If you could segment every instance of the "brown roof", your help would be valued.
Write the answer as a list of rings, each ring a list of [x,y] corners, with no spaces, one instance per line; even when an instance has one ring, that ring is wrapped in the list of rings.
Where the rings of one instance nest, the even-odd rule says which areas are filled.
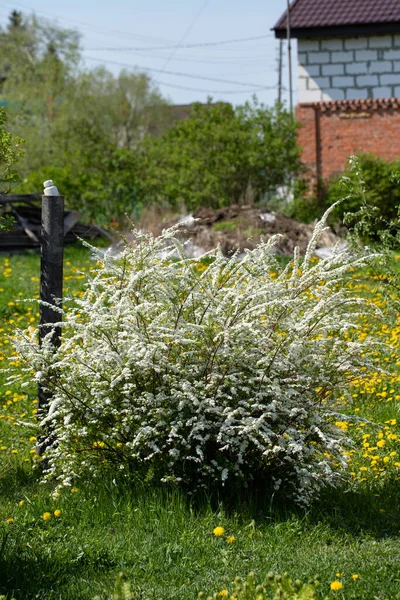
[[[383,99],[372,99],[350,100],[345,100],[321,102],[303,103],[302,106],[312,106],[324,112],[332,113],[337,112],[357,112],[366,111],[370,112],[374,111],[391,110],[400,110],[400,98],[385,98]]]
[[[332,35],[366,33],[383,33],[391,31],[400,31],[400,0],[295,0],[291,3],[290,14],[290,23],[293,37],[311,37],[315,35]],[[286,33],[286,10],[274,27],[276,37],[284,37]]]

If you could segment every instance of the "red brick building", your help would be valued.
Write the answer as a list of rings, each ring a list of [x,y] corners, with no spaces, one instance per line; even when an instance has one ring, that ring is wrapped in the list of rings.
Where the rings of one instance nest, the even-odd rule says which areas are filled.
[[[370,152],[391,161],[400,155],[400,0],[294,0],[290,7],[291,36],[298,39],[298,104],[296,108],[296,116],[301,125],[299,132],[299,142],[302,148],[303,161],[309,168],[315,182],[332,177],[344,169],[350,155],[362,152]],[[274,27],[276,38],[286,38],[286,12]]]

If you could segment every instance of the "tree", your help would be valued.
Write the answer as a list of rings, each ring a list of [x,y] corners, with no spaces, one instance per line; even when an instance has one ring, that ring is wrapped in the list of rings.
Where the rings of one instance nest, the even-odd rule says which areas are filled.
[[[157,132],[163,127],[168,115],[168,104],[148,75],[141,73],[131,73],[124,70],[116,77],[105,69],[101,67],[79,73],[70,89],[71,97],[66,98],[65,106],[66,124],[79,135],[82,125],[86,131],[89,126],[95,129],[106,140],[115,147],[136,150],[138,145],[145,136]],[[86,139],[81,139],[82,147]]]
[[[15,165],[22,155],[21,146],[24,141],[20,138],[12,136],[10,132],[6,130],[5,126],[6,122],[6,114],[4,108],[0,108],[0,189],[0,193],[3,194],[9,191],[13,183],[17,183],[19,180],[19,175]]]
[[[22,141],[20,138],[14,137],[5,129],[6,119],[6,114],[4,108],[0,108],[0,194],[8,193],[13,183],[17,183],[19,180],[19,175],[15,165],[22,154],[21,147]],[[6,217],[0,216],[0,231],[9,228],[10,224],[10,220]]]
[[[116,77],[104,68],[80,70],[80,38],[77,32],[61,28],[50,22],[12,13],[8,28],[0,32],[0,40],[5,51],[0,59],[0,72],[6,73],[2,91],[8,106],[10,129],[14,134],[23,134],[26,140],[26,152],[19,169],[24,181],[18,191],[31,194],[41,188],[43,180],[53,177],[66,197],[69,207],[79,210],[84,218],[104,223],[114,216],[135,211],[136,191],[134,167],[135,161],[134,151],[144,136],[160,130],[167,114],[165,110],[167,103],[149,77],[144,74],[123,72]]]
[[[39,21],[34,17],[22,17],[13,15],[8,28],[0,33],[1,46],[3,51],[0,60],[0,70],[4,75],[2,94],[7,104],[10,130],[17,135],[22,135],[26,141],[26,151],[20,167],[22,176],[43,165],[52,161],[56,147],[59,122],[62,118],[63,102],[67,90],[74,79],[80,58],[79,47],[79,34],[74,31],[60,28],[47,21]],[[40,152],[37,151],[40,143]]]
[[[299,150],[296,144],[296,125],[289,114],[279,106],[269,109],[255,101],[235,109],[230,104],[220,103],[203,105],[195,104],[191,109],[189,118],[177,123],[159,138],[148,138],[141,149],[139,178],[142,182],[142,196],[161,201],[166,199],[173,206],[185,205],[189,210],[201,205],[216,207],[240,202],[250,188],[258,201],[271,196],[278,186],[286,184],[300,168]]]

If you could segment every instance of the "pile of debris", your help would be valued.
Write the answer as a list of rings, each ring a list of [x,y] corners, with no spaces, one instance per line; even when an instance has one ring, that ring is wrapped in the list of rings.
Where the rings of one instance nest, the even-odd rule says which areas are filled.
[[[41,226],[41,194],[30,194],[28,195],[0,195],[0,214],[13,216],[14,225],[10,231],[4,231],[0,232],[0,251],[11,251],[28,248],[39,248],[40,244]],[[76,211],[65,211],[64,216],[64,242],[68,243],[76,241],[77,237],[93,239],[100,235],[107,235],[102,228],[96,225],[86,225],[79,223],[80,217],[80,213]]]
[[[224,208],[216,209],[201,207],[191,215],[195,220],[185,225],[179,235],[182,241],[191,240],[187,245],[188,255],[197,256],[220,245],[223,253],[228,256],[235,252],[255,248],[259,242],[261,237],[265,240],[276,234],[282,234],[284,237],[279,238],[274,248],[275,253],[291,256],[296,246],[300,247],[300,253],[304,253],[314,230],[314,225],[301,223],[283,215],[265,209],[252,206],[243,206],[234,205]],[[321,236],[317,244],[316,255],[325,256],[341,239],[330,230],[326,230]]]

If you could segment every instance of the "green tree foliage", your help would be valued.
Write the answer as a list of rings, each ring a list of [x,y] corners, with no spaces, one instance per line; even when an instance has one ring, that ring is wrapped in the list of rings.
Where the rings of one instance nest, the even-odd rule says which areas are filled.
[[[330,224],[335,227],[345,224],[351,230],[355,228],[364,241],[375,242],[382,242],[384,237],[388,242],[388,235],[392,246],[400,246],[399,229],[400,181],[400,159],[390,162],[371,154],[363,154],[350,158],[348,165],[343,174],[331,180],[326,182],[319,197],[307,194],[307,185],[299,180],[298,187],[299,193],[294,202],[289,205],[286,212],[292,217],[305,222],[311,222],[320,217],[327,208],[337,201],[341,201],[332,212],[330,218]]]
[[[387,241],[390,236],[392,246],[400,246],[399,224],[400,190],[400,159],[390,162],[370,154],[365,154],[350,159],[348,167],[343,176],[336,179],[327,188],[326,203],[330,204],[338,199],[345,198],[335,211],[334,218],[343,221],[351,228],[355,227],[358,233],[365,239],[377,242]]]
[[[22,155],[21,146],[23,142],[21,138],[12,136],[10,132],[6,130],[5,126],[6,122],[6,114],[4,108],[0,108],[0,193],[3,194],[9,191],[11,186],[19,181],[19,175],[16,167],[16,163]]]
[[[98,164],[87,164],[83,169],[67,163],[63,167],[47,166],[33,172],[18,188],[20,193],[30,192],[34,190],[41,190],[45,180],[50,178],[56,182],[59,189],[65,197],[67,207],[71,209],[78,209],[81,213],[83,219],[89,222],[95,222],[102,226],[108,224],[113,216],[118,218],[126,213],[137,217],[141,205],[138,197],[136,179],[136,157],[132,151],[124,149],[106,148],[99,146],[103,151],[103,156],[99,156]]]
[[[166,101],[147,75],[123,71],[116,77],[104,69],[81,70],[80,63],[79,33],[58,27],[49,21],[40,22],[34,17],[25,17],[18,13],[12,13],[8,27],[0,33],[0,42],[5,51],[0,58],[0,72],[5,74],[2,89],[3,103],[7,104],[11,132],[26,137],[26,153],[19,170],[25,183],[17,190],[23,194],[41,190],[43,180],[53,177],[70,206],[81,211],[84,217],[103,222],[114,216],[132,211],[133,200],[136,196],[134,166],[135,158],[134,152],[144,136],[161,131],[169,117]]]
[[[0,40],[2,51],[0,59],[0,72],[5,76],[1,92],[8,109],[10,128],[16,135],[22,135],[26,141],[26,149],[25,160],[21,162],[21,172],[24,173],[51,160],[54,153],[54,140],[56,136],[58,122],[63,105],[63,99],[75,76],[80,58],[79,47],[79,35],[75,31],[62,29],[46,21],[40,22],[34,17],[24,17],[13,13],[7,29],[0,32]]]
[[[137,215],[141,205],[157,202],[194,209],[200,205],[217,207],[240,202],[249,196],[257,202],[274,198],[279,187],[288,184],[300,169],[299,152],[296,143],[296,126],[291,116],[278,105],[270,110],[254,101],[237,108],[221,103],[194,106],[188,118],[172,125],[176,117],[154,83],[146,74],[123,71],[116,77],[104,68],[81,69],[80,38],[76,31],[61,28],[53,23],[25,16],[14,10],[7,27],[0,31],[0,41],[3,52],[0,58],[0,73],[4,74],[1,92],[3,105],[7,103],[11,133],[26,138],[26,153],[20,164],[20,172],[24,183],[18,188],[22,194],[41,190],[43,180],[53,178],[66,198],[68,207],[79,210],[84,218],[104,223],[123,214]]]
[[[6,122],[6,116],[4,108],[0,108],[0,194],[7,193],[13,185],[19,181],[19,175],[16,166],[18,160],[22,155],[21,147],[22,139],[12,136],[10,132],[6,130],[5,126]],[[12,219],[8,216],[0,215],[0,231],[10,229],[12,225]]]
[[[279,106],[269,109],[255,101],[235,109],[230,104],[220,103],[204,105],[194,104],[188,118],[177,123],[159,138],[147,138],[141,148],[139,177],[142,184],[141,191],[143,197],[161,201],[167,200],[172,206],[185,205],[189,210],[204,205],[218,207],[240,202],[250,189],[257,201],[270,197],[275,193],[278,186],[285,185],[300,169],[299,151],[296,142],[296,125],[289,114]]]

